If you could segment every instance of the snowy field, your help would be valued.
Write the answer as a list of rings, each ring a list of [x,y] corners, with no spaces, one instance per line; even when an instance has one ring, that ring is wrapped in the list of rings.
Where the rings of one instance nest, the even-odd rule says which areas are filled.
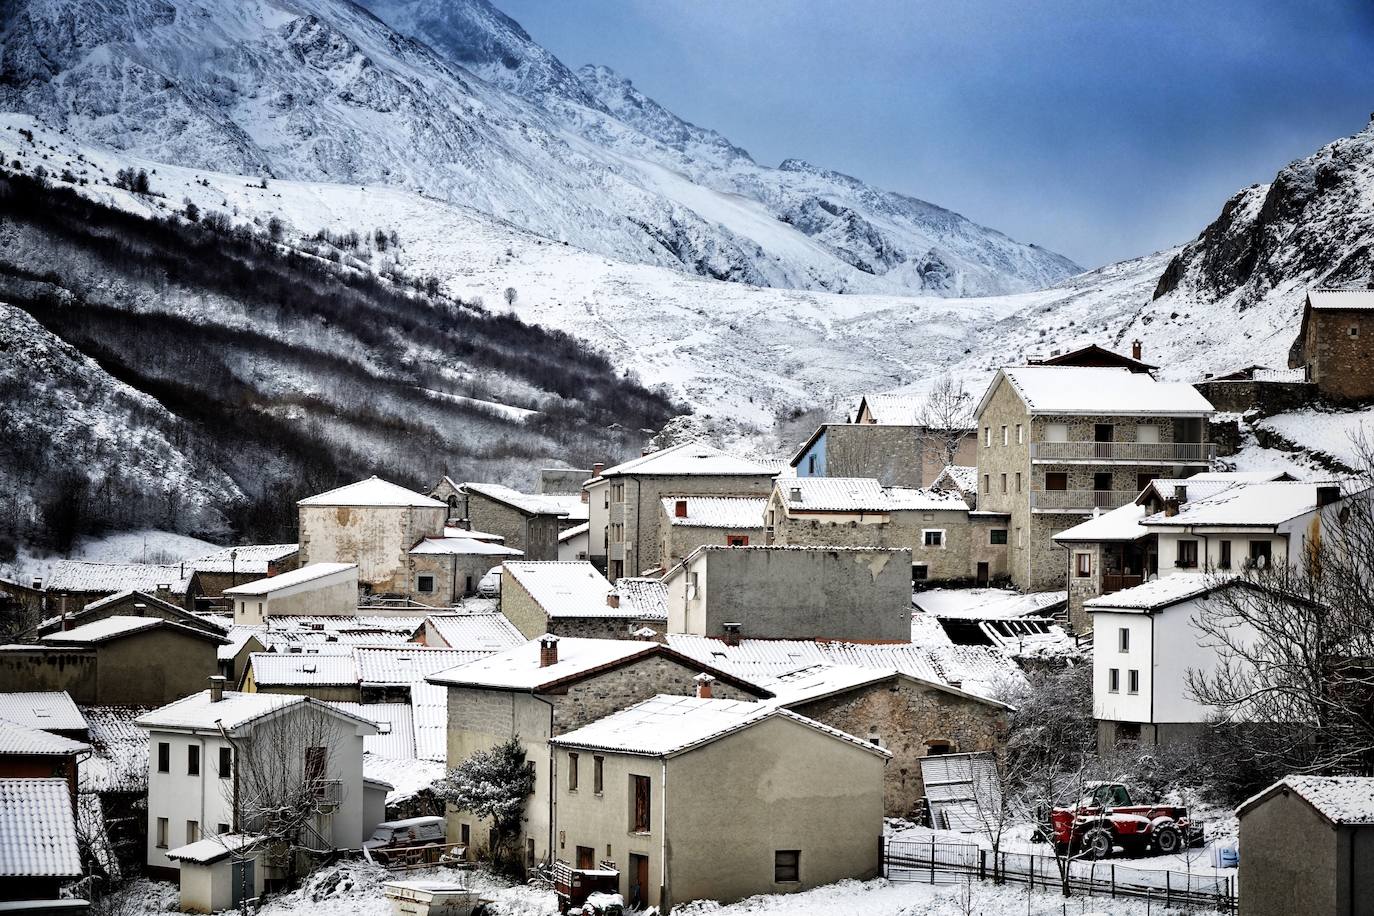
[[[1351,411],[1303,411],[1276,415],[1261,421],[1260,425],[1303,447],[1324,453],[1351,467],[1358,467],[1361,463],[1359,455],[1359,441],[1374,436],[1374,408]]]
[[[96,538],[89,538],[79,541],[67,557],[39,556],[21,551],[13,562],[0,565],[0,576],[25,583],[32,577],[43,577],[52,563],[59,559],[68,559],[111,564],[169,564],[201,557],[221,549],[220,545],[184,535],[160,530],[148,529],[113,533]]]

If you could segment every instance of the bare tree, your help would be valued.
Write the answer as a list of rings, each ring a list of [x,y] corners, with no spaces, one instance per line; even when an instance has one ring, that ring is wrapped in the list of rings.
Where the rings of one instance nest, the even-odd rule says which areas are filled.
[[[518,297],[518,293],[514,287],[507,287],[504,291],[503,296],[508,307],[513,308]]]
[[[954,464],[960,446],[973,427],[975,403],[971,395],[964,390],[963,385],[948,374],[943,374],[936,379],[915,419],[917,427],[922,458],[943,467]]]

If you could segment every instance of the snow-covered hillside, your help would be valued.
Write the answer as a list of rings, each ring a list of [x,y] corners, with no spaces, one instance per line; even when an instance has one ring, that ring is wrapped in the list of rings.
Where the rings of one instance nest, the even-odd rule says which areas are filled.
[[[1017,242],[926,202],[878,190],[840,174],[790,160],[777,170],[759,166],[726,140],[681,122],[605,70],[575,74],[484,0],[378,0],[368,5],[402,31],[395,31],[349,0],[5,0],[0,5],[0,110],[35,114],[79,137],[157,161],[236,174],[402,188],[474,208],[549,238],[632,263],[666,266],[690,274],[772,287],[896,294],[923,290],[945,297],[1038,289],[1077,271],[1073,263],[1046,250]]]

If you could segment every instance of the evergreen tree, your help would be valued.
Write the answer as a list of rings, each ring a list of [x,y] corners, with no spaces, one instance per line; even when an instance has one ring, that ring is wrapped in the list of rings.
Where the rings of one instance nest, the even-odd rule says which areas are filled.
[[[439,794],[459,811],[467,811],[492,823],[492,837],[490,853],[493,864],[499,867],[513,868],[517,866],[510,843],[519,836],[526,799],[534,792],[534,773],[518,737],[514,736],[507,741],[490,749],[475,752],[453,769],[438,786]]]

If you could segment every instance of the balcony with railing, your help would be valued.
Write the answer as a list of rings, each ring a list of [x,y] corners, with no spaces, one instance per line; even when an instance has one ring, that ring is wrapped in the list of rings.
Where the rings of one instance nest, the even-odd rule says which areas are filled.
[[[1031,460],[1042,462],[1071,461],[1103,462],[1205,464],[1210,463],[1216,454],[1216,446],[1212,443],[1188,442],[1156,443],[1104,441],[1071,441],[1067,442],[1034,442],[1030,444]]]
[[[1088,513],[1095,509],[1109,510],[1117,508],[1135,500],[1139,493],[1132,490],[1065,490],[1031,491],[1030,496],[1031,510],[1048,511],[1079,512]]]
[[[342,802],[343,792],[342,781],[335,779],[325,779],[321,778],[312,780],[309,785],[312,797],[319,806],[323,809],[337,808]]]
[[[1143,584],[1145,580],[1143,575],[1134,575],[1118,573],[1103,573],[1101,594],[1106,595]]]

